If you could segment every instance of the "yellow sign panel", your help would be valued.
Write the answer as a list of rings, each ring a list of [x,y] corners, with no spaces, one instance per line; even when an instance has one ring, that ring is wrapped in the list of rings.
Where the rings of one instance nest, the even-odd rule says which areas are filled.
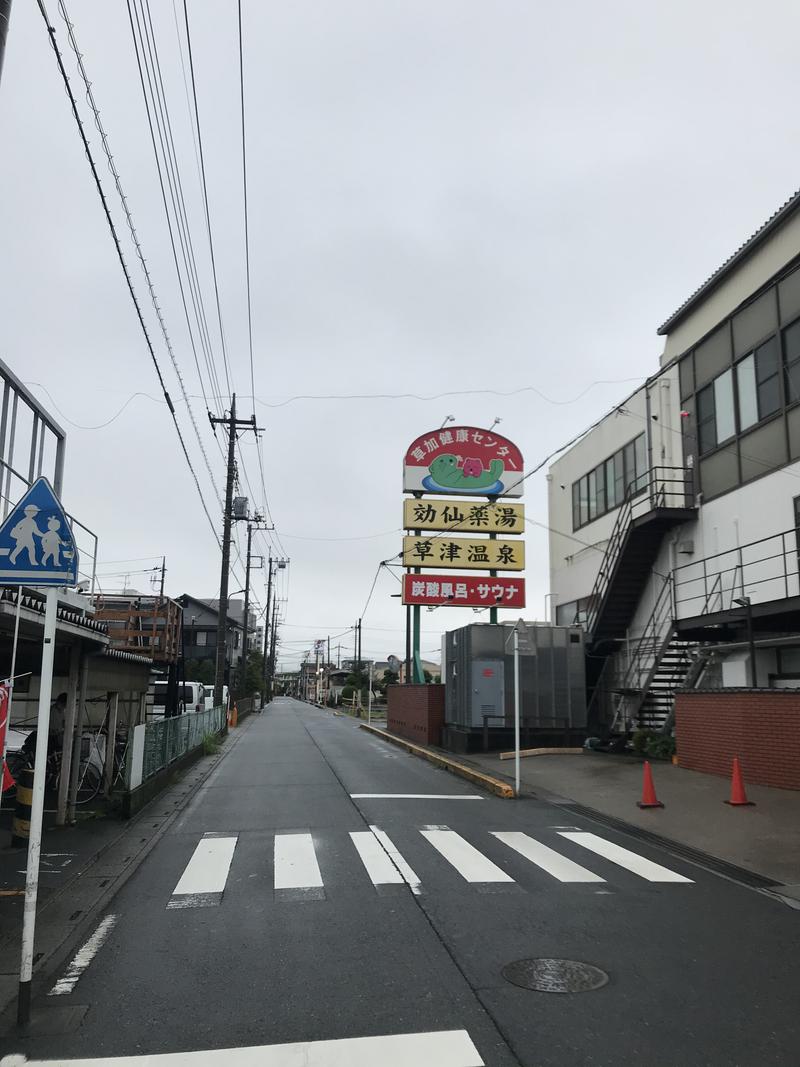
[[[456,500],[423,499],[404,499],[404,528],[439,531],[457,533],[497,532],[509,534],[522,533],[524,529],[524,507],[523,503],[491,502],[480,503]]]
[[[410,567],[473,569],[504,571],[518,571],[524,569],[525,561],[524,541],[517,541],[442,537],[404,536],[403,541],[403,566]]]

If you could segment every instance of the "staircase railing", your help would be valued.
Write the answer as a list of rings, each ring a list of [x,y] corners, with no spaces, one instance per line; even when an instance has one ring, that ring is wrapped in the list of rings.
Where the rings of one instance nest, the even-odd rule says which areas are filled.
[[[683,509],[693,506],[693,491],[692,472],[691,468],[658,466],[652,468],[629,486],[607,543],[596,579],[587,603],[585,625],[587,631],[590,635],[595,628],[603,604],[633,522],[655,510],[672,508]]]
[[[636,716],[663,655],[672,638],[674,614],[673,607],[673,584],[671,574],[665,577],[656,599],[654,607],[641,635],[632,652],[621,688],[623,690],[633,691],[636,695],[631,712],[631,718]]]

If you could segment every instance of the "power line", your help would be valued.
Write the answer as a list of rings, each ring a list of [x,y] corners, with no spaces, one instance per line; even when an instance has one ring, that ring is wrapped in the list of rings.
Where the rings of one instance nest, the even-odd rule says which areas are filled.
[[[137,65],[175,267],[191,345],[204,402],[208,410],[209,405],[198,358],[178,256],[174,230],[167,197],[168,190],[178,234],[178,239],[200,343],[203,353],[211,391],[218,411],[222,410],[221,391],[215,368],[191,235],[169,117],[169,110],[163,89],[154,34],[148,33],[144,10],[140,16],[136,1],[126,0]]]
[[[248,197],[246,136],[243,58],[242,1],[238,0],[237,8],[238,16],[238,38],[241,126],[243,200],[247,306],[250,374],[251,387],[253,398],[253,414],[255,418],[255,396],[252,315],[250,267]]]
[[[558,400],[549,396],[535,386],[527,385],[510,390],[476,389],[442,392],[428,395],[409,393],[324,394],[300,394],[289,397],[279,402],[269,402],[255,396],[256,402],[268,408],[280,408],[298,401],[346,401],[377,400],[381,399],[392,400],[417,400],[427,402],[452,397],[488,395],[502,397],[511,397],[527,392],[532,392],[546,402],[555,406],[567,406],[577,402],[598,385],[624,384],[634,381],[641,381],[641,377],[616,379],[604,379],[593,381],[575,396],[565,400]]]
[[[195,120],[200,160],[201,180],[207,232],[211,260],[213,281],[225,376],[229,395],[232,391],[228,358],[222,316],[215,256],[209,205],[205,165],[196,83],[193,52],[191,38],[187,0],[183,0],[184,17]]]
[[[133,242],[144,273],[151,299],[180,389],[187,406],[187,411],[215,493],[219,498],[219,493],[215,481],[178,365],[177,361],[156,294],[151,276],[122,186],[121,179],[113,158],[97,105],[74,31],[74,25],[68,15],[65,0],[59,0],[59,7],[66,26],[70,44],[76,58],[79,71],[85,85],[87,99],[94,116],[96,126],[100,135],[102,147],[112,174]]]
[[[163,377],[122,250],[120,242],[79,112],[60,50],[56,42],[56,29],[50,22],[43,0],[37,0],[38,6],[43,18],[71,106],[72,111],[114,243],[117,254],[136,313],[166,402],[170,411],[186,462],[195,484],[202,506],[218,544],[219,539],[204,498],[200,484],[193,466],[177,419],[175,410],[165,384]]]

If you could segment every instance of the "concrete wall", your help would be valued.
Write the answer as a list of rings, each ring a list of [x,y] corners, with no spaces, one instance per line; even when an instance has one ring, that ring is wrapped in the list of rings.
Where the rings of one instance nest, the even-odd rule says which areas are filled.
[[[676,697],[676,741],[679,766],[707,773],[730,776],[733,758],[740,758],[745,783],[800,790],[800,693],[787,690],[723,690],[717,691],[682,693]]]
[[[548,513],[551,598],[555,605],[567,603],[590,594],[606,545],[618,515],[616,509],[577,530],[573,530],[572,503],[572,484],[598,464],[643,432],[648,433],[653,466],[683,466],[677,369],[672,368],[647,385],[643,385],[620,405],[624,413],[616,410],[553,464],[548,472]],[[648,393],[651,415],[649,427],[647,417]]]

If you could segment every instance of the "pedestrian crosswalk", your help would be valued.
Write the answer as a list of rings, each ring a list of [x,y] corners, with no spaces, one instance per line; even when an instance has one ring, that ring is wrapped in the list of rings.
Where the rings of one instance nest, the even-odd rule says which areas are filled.
[[[470,832],[468,836],[443,825],[403,829],[403,850],[385,830],[376,825],[346,834],[298,832],[275,834],[272,846],[272,887],[276,901],[325,900],[326,862],[330,868],[329,881],[341,880],[343,867],[350,872],[348,876],[381,892],[392,886],[406,887],[416,894],[439,891],[455,873],[457,882],[499,893],[502,885],[536,891],[549,885],[636,884],[641,882],[661,884],[692,884],[692,879],[600,835],[575,828],[553,827],[538,831],[536,836],[520,831]],[[222,902],[231,871],[235,870],[238,834],[205,834],[196,845],[166,905],[178,909],[214,906]],[[264,857],[260,873],[268,877],[268,862]]]

